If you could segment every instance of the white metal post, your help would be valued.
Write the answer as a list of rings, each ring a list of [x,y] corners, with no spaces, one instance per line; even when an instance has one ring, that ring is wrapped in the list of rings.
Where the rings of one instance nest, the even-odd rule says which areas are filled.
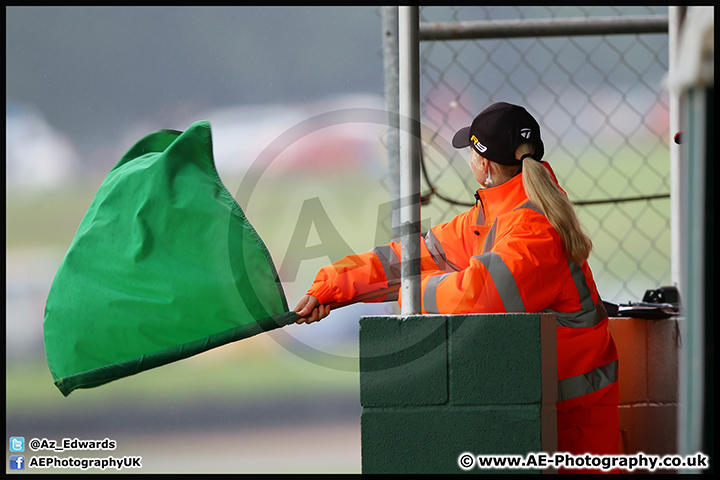
[[[388,168],[390,180],[389,185],[391,205],[390,222],[390,239],[396,241],[400,236],[400,182],[399,123],[399,81],[398,36],[398,6],[383,6],[381,11],[382,15],[383,39],[384,85],[385,98],[388,114],[387,148],[388,160]]]
[[[682,324],[683,347],[679,353],[678,450],[681,455],[693,455],[698,452],[710,455],[711,451],[703,451],[704,441],[711,441],[712,434],[706,429],[713,429],[712,423],[706,424],[707,406],[713,405],[714,396],[705,379],[706,369],[714,366],[705,355],[706,347],[712,348],[712,340],[705,338],[712,291],[707,291],[708,267],[707,249],[713,247],[707,244],[707,191],[713,187],[712,180],[707,174],[707,167],[714,159],[712,148],[713,133],[707,131],[714,83],[714,7],[690,6],[681,26],[676,47],[674,68],[670,71],[669,86],[678,94],[681,115],[680,120],[687,132],[681,146],[679,167],[680,187],[679,221],[680,227],[680,265],[679,288],[685,320]],[[701,473],[696,469],[687,469],[681,473]]]
[[[681,234],[680,221],[680,146],[674,142],[674,137],[682,128],[680,124],[680,95],[677,89],[669,88],[668,92],[669,96],[669,121],[670,189],[671,255],[671,281],[674,286],[679,285],[680,277],[680,261],[682,254],[680,248],[680,238]],[[668,13],[668,47],[669,72],[674,72],[677,64],[677,49],[680,26],[686,7],[670,6]]]
[[[401,270],[401,295],[402,302],[401,313],[406,316],[421,313],[420,280],[420,171],[419,160],[420,156],[419,65],[419,9],[415,6],[400,6],[398,13],[399,89],[400,129],[400,157],[401,161],[400,176]]]

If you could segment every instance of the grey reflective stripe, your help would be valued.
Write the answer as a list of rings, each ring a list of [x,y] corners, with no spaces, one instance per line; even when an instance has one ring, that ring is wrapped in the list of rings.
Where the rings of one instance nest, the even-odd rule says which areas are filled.
[[[617,381],[618,365],[618,359],[608,364],[594,369],[587,373],[564,379],[558,382],[558,401],[562,401],[567,400],[591,393],[601,389]]]
[[[515,210],[524,208],[533,210],[542,215],[545,216],[544,212],[538,207],[530,201],[528,200],[527,202],[521,205],[515,209]]]
[[[497,226],[497,219],[496,219],[488,233],[483,249],[483,252],[489,252],[492,248],[494,244],[496,234]]]
[[[580,303],[582,311],[589,311],[595,308],[595,305],[592,299],[591,291],[587,285],[585,277],[580,267],[571,261],[568,261],[569,267],[574,281],[580,297]]]
[[[436,299],[436,293],[439,283],[452,273],[447,273],[445,274],[433,276],[428,279],[423,295],[423,304],[424,308],[427,313],[440,313],[437,306]]]
[[[387,245],[381,245],[383,246],[378,246],[372,249],[371,252],[375,253],[379,259],[383,268],[386,278],[389,284],[399,283],[401,279],[401,261],[391,247]]]
[[[397,301],[399,298],[399,291],[395,291],[393,292],[388,294],[385,298],[384,302],[388,302]]]
[[[494,252],[488,252],[473,257],[482,263],[487,269],[497,289],[506,312],[519,313],[525,313],[525,307],[515,280],[511,272],[500,256]]]
[[[484,225],[485,223],[485,217],[483,209],[482,202],[481,201],[479,206],[478,204],[478,214],[476,220],[476,224],[479,225]]]
[[[592,296],[584,275],[580,267],[570,261],[568,262],[572,277],[577,289],[580,301],[580,310],[576,312],[561,312],[548,308],[544,309],[542,312],[555,313],[557,321],[557,326],[576,328],[583,328],[595,326],[608,315],[600,298],[596,305],[593,301]]]
[[[445,271],[451,270],[458,271],[461,269],[447,259],[441,244],[437,238],[431,230],[429,230],[424,240],[429,252],[439,269]]]
[[[556,315],[556,325],[559,326],[575,328],[583,328],[595,326],[604,319],[607,315],[606,311],[602,302],[598,302],[598,304],[589,311],[571,312],[572,313],[561,312],[548,308],[544,309],[543,312],[548,313],[552,313]]]
[[[485,253],[491,250],[494,244],[496,235],[497,225],[497,219],[496,219],[487,235],[483,250]],[[529,209],[533,210],[542,215],[544,215],[544,213],[530,201],[528,201],[513,210],[524,209]]]

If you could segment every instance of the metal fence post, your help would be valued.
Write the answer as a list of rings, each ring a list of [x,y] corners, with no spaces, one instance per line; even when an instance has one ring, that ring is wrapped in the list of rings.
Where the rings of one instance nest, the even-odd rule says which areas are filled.
[[[388,116],[387,145],[389,184],[391,206],[390,215],[390,237],[393,241],[400,237],[399,217],[400,209],[400,175],[399,130],[399,80],[398,35],[398,6],[385,6],[381,8],[383,39],[383,53],[384,91]]]
[[[681,232],[680,223],[680,146],[673,141],[669,141],[670,167],[671,197],[670,213],[671,229],[671,280],[674,285],[679,285],[681,252],[680,241]],[[669,40],[668,59],[669,71],[674,71],[677,64],[677,46],[680,27],[686,6],[670,6],[668,14],[669,20],[668,30]],[[669,89],[669,125],[671,138],[682,129],[680,122],[680,95],[675,89]]]
[[[400,153],[401,164],[400,177],[400,188],[401,208],[400,212],[401,230],[401,286],[402,302],[401,313],[406,316],[421,312],[420,293],[420,170],[419,160],[420,156],[419,61],[419,41],[418,37],[419,21],[418,7],[402,6],[398,10],[399,61]]]

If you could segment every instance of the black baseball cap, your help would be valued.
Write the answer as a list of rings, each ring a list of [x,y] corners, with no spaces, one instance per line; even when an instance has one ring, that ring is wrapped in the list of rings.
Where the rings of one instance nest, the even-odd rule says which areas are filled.
[[[530,113],[523,107],[503,102],[499,102],[488,107],[475,117],[470,126],[461,129],[453,136],[452,145],[456,148],[463,148],[471,146],[482,156],[494,162],[505,165],[518,165],[522,163],[515,158],[515,152],[518,146],[523,143],[531,143],[534,147],[534,154],[530,156],[539,162],[542,158],[544,153],[544,146],[541,138],[539,125]]]

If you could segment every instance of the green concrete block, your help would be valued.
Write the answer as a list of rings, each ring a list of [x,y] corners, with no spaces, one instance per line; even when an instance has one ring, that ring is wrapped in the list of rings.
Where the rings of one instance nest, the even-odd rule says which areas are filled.
[[[360,402],[364,406],[425,405],[435,405],[444,404],[448,401],[447,356],[447,328],[445,316],[369,316],[360,318]]]
[[[448,320],[449,391],[451,405],[475,405],[544,404],[554,406],[557,397],[556,342],[555,315],[546,314],[497,314],[493,315],[474,315],[450,316]]]
[[[451,406],[363,408],[361,419],[362,473],[465,473],[458,465],[458,459],[461,454],[468,452],[474,455],[524,455],[544,450],[540,405],[506,405],[501,406],[457,407]],[[538,469],[509,469],[481,470],[476,467],[467,471],[471,473],[543,473]]]

